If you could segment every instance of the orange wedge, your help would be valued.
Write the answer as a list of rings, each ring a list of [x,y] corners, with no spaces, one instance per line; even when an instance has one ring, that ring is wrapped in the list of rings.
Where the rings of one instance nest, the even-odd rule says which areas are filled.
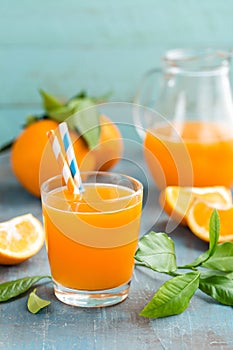
[[[160,194],[159,201],[161,206],[168,215],[175,221],[184,225],[187,225],[187,214],[192,204],[195,199],[199,199],[204,201],[219,208],[223,208],[228,207],[232,205],[232,195],[230,189],[222,186],[204,187],[202,188],[192,187],[167,186]]]
[[[42,247],[44,243],[44,232],[41,224],[39,220],[30,214],[25,215],[16,217],[8,221],[0,223],[0,264],[8,265],[12,265],[20,263],[28,259],[37,253]]]
[[[209,224],[210,218],[214,208],[214,206],[212,206],[207,203],[200,200],[195,200],[190,208],[186,218],[187,218],[187,223],[192,232],[198,237],[203,240],[209,242]],[[220,228],[219,243],[229,241],[233,241],[233,206],[224,209],[220,208],[219,209],[215,207],[218,211],[220,218]]]

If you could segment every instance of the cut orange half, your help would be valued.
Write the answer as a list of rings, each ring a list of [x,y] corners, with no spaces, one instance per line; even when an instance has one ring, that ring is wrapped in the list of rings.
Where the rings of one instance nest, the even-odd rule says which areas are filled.
[[[187,225],[187,219],[186,217],[190,207],[195,199],[200,199],[206,202],[219,208],[223,208],[228,207],[232,205],[232,195],[230,189],[222,186],[204,187],[203,188],[193,187],[168,186],[162,191],[160,195],[159,200],[161,206],[168,215],[175,221],[184,225]]]
[[[16,217],[8,221],[0,223],[0,264],[8,265],[12,265],[20,263],[28,259],[37,253],[42,247],[44,243],[44,232],[41,224],[39,220],[30,214],[25,215]]]
[[[214,208],[214,206],[212,206],[207,203],[200,200],[195,200],[189,210],[187,217],[187,223],[192,232],[198,237],[203,240],[209,242],[209,224],[210,218]],[[220,228],[219,243],[229,241],[233,241],[233,206],[224,209],[220,208],[219,209],[215,207],[217,210],[220,217]]]

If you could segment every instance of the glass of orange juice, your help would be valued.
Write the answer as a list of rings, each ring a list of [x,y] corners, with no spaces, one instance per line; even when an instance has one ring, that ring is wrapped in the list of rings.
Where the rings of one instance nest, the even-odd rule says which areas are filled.
[[[80,195],[74,195],[69,192],[60,175],[49,179],[42,184],[41,191],[43,216],[46,235],[46,245],[51,272],[54,285],[54,291],[57,298],[61,301],[70,305],[88,307],[99,307],[111,305],[121,302],[128,296],[129,289],[134,267],[134,255],[137,246],[140,227],[143,187],[139,181],[126,175],[104,172],[86,172],[81,174],[84,188],[84,192]]]

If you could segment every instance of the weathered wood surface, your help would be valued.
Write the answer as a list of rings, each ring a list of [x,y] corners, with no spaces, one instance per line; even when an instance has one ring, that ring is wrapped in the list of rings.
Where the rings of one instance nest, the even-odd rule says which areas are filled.
[[[221,305],[213,301],[201,292],[197,292],[191,301],[189,308],[181,315],[159,319],[151,320],[137,316],[140,311],[156,290],[166,279],[162,275],[135,268],[130,294],[127,300],[115,306],[101,309],[84,309],[67,306],[56,300],[50,283],[38,287],[38,292],[40,296],[51,300],[51,305],[35,315],[30,314],[26,309],[27,295],[23,296],[19,299],[13,301],[0,304],[0,349],[11,350],[41,349],[45,350],[74,349],[87,350],[91,349],[100,350],[124,350],[128,349],[143,350],[184,350],[194,349],[201,350],[216,349],[229,350],[233,348],[233,315],[232,308]],[[5,220],[14,216],[29,212],[41,219],[41,207],[40,200],[33,197],[24,191],[14,178],[10,170],[8,153],[0,158],[0,221]],[[41,252],[29,260],[17,266],[0,266],[0,282],[7,281],[25,276],[49,273],[45,247]],[[179,227],[169,234],[174,240],[179,264],[191,261],[198,254],[207,249],[207,244],[192,235],[187,229]],[[151,224],[157,230],[163,230],[167,222],[167,217],[161,213],[158,204],[158,191],[151,185],[148,198],[149,205],[143,212],[142,234]]]

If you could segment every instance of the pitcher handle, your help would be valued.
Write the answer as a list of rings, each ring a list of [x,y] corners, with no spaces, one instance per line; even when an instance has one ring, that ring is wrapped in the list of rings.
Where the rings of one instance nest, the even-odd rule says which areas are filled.
[[[134,109],[133,114],[134,124],[139,135],[143,140],[145,136],[146,125],[143,125],[143,121],[145,124],[145,118],[140,117],[142,116],[141,115],[143,110],[143,116],[146,111],[146,114],[152,113],[156,113],[155,112],[151,106],[147,103],[143,102],[142,99],[143,93],[147,92],[148,101],[150,98],[149,93],[149,89],[146,89],[146,85],[148,82],[150,77],[151,77],[155,74],[162,74],[162,69],[160,68],[154,68],[147,71],[142,78],[140,86],[135,96],[134,101]],[[150,93],[151,91],[153,89],[150,89]]]

